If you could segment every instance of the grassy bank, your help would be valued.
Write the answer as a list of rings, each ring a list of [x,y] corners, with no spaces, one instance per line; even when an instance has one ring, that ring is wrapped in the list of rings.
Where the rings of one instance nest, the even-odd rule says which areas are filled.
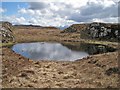
[[[16,43],[8,42],[10,43],[0,43],[0,48],[3,47],[10,47]]]

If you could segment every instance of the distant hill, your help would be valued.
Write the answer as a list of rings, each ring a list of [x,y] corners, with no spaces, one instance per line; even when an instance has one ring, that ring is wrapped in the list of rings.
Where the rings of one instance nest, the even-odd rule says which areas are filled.
[[[58,29],[58,28],[50,26],[46,27],[41,26],[37,25],[14,25],[15,28],[26,29]]]
[[[67,28],[60,32],[63,33],[80,33],[80,31],[86,28],[87,24],[75,24],[71,25],[71,26]]]
[[[70,26],[59,26],[61,27],[56,27],[59,28],[61,30],[63,30],[69,27]]]

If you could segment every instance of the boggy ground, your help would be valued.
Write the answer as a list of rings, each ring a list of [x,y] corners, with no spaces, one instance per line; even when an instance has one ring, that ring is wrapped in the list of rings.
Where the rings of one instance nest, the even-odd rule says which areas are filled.
[[[105,53],[96,55],[92,55],[88,57],[81,60],[77,60],[73,62],[65,61],[47,61],[43,60],[37,61],[30,60],[21,56],[22,55],[17,54],[10,49],[11,48],[4,47],[3,46],[1,55],[2,57],[2,87],[7,88],[18,88],[18,87],[22,88],[26,87],[45,88],[66,88],[64,87],[71,88],[76,88],[74,87],[81,88],[114,88],[119,87],[119,80],[118,76],[119,72],[118,67],[118,52]],[[14,31],[14,35],[17,43],[28,42],[50,41],[55,41],[59,42],[64,41],[71,41],[78,40],[80,35],[76,33],[72,34],[64,33],[66,34],[61,34],[59,30],[54,29],[56,30],[50,29],[52,30],[47,29],[43,30],[35,29],[36,30],[31,29],[27,30],[23,29],[15,29]]]

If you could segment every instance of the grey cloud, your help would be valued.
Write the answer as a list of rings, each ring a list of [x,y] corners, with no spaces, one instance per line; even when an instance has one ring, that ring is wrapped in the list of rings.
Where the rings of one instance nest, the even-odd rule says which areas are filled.
[[[120,0],[118,3],[118,15],[120,18]]]
[[[81,15],[84,16],[89,15],[93,15],[94,13],[98,13],[102,11],[103,6],[101,5],[97,5],[94,3],[87,3],[87,5],[81,8]]]
[[[47,3],[41,2],[28,2],[30,6],[29,9],[36,10],[40,10],[48,7],[49,5]]]
[[[29,8],[25,9],[25,13],[26,11],[29,16],[31,16],[29,15],[33,16],[32,12],[33,12],[35,16],[34,19],[36,20],[30,19],[29,18],[28,23],[34,24],[38,24],[37,23],[41,25],[48,25],[48,24],[56,26],[63,26],[70,25],[75,23],[84,22],[90,22],[95,20],[99,20],[103,21],[107,20],[108,21],[113,21],[113,20],[118,17],[118,4],[117,2],[114,4],[110,6],[111,5],[106,5],[110,7],[104,7],[106,6],[102,4],[104,3],[99,4],[95,2],[89,2],[85,1],[86,5],[84,6],[81,5],[79,8],[79,6],[75,7],[76,3],[66,3],[66,1],[64,2],[57,2],[59,1],[51,2],[47,2],[40,0],[42,1],[36,2],[28,2],[29,6]],[[81,3],[79,2],[78,2],[79,4]]]
[[[112,5],[109,7],[104,7],[103,5],[99,5],[94,3],[90,3],[88,2],[86,6],[84,6],[79,9],[80,13],[78,14],[79,13],[74,13],[71,15],[70,15],[68,19],[71,19],[78,22],[87,22],[93,20],[95,18],[102,19],[112,17],[117,17],[118,15],[118,6],[116,2],[116,5]]]
[[[105,7],[105,5],[99,4],[97,4],[93,2],[87,2],[87,4],[86,5],[79,8],[75,9],[72,4],[69,4],[61,2],[57,3],[59,2],[52,2],[53,4],[54,5],[61,8],[58,8],[60,9],[56,11],[56,10],[53,9],[55,8],[50,8],[50,3],[40,2],[29,2],[30,6],[30,9],[37,10],[42,10],[40,11],[44,14],[49,12],[45,12],[44,10],[46,10],[46,9],[50,11],[50,12],[54,14],[53,17],[60,16],[58,17],[64,18],[66,16],[68,17],[67,20],[72,20],[76,22],[89,22],[96,18],[98,19],[102,19],[114,17],[118,17],[118,3],[115,3],[115,5],[112,5],[108,7]],[[80,12],[75,12],[75,10],[77,10]]]

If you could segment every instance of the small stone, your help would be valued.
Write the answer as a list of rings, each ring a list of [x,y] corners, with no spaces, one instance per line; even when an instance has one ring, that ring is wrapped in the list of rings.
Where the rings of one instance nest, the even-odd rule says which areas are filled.
[[[38,81],[34,79],[32,82],[35,83],[39,82]]]
[[[73,76],[71,76],[67,74],[67,75],[64,76],[63,79],[68,79],[72,77]]]
[[[56,78],[55,74],[53,74],[52,78]]]
[[[50,66],[49,65],[45,65],[45,68],[50,68]]]
[[[11,82],[14,81],[14,79],[10,79],[9,82],[9,83],[13,83]]]
[[[61,83],[57,83],[56,85],[61,87],[63,84]]]
[[[47,75],[47,73],[43,73],[43,75]]]
[[[33,66],[40,68],[42,66],[37,64]]]
[[[66,66],[68,65],[68,63],[64,63],[61,65]]]
[[[114,67],[112,68],[108,68],[110,69],[106,70],[105,75],[106,73],[109,77],[111,74],[120,74],[119,68],[118,67]]]
[[[38,60],[37,62],[33,63],[35,64],[39,64]]]
[[[32,70],[23,70],[27,73],[35,74],[36,73]]]
[[[58,74],[63,74],[63,72],[61,71],[59,71]]]
[[[31,84],[26,85],[29,87],[35,87]]]
[[[27,74],[25,73],[21,73],[17,76],[22,77],[27,77]]]

